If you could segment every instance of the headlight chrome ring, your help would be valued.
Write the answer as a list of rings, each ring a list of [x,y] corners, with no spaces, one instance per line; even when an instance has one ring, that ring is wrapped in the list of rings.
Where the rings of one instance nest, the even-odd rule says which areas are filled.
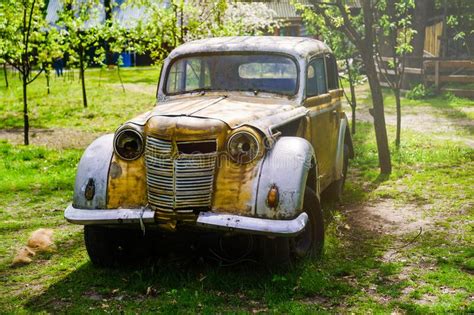
[[[246,164],[251,162],[257,158],[261,150],[261,146],[259,140],[255,135],[250,132],[246,131],[238,131],[230,136],[227,142],[227,150],[232,160],[237,163],[242,164]]]
[[[121,159],[129,161],[135,160],[139,158],[143,153],[145,148],[144,143],[143,137],[139,131],[130,128],[126,128],[119,131],[116,135],[114,139],[114,151]]]

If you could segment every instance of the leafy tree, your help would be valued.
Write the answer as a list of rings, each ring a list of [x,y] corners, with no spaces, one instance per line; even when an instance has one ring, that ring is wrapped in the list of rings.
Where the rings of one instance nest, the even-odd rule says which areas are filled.
[[[412,41],[414,36],[415,31],[412,27],[412,17],[409,11],[415,8],[415,0],[380,0],[377,4],[377,12],[381,12],[378,18],[378,30],[375,42],[377,64],[380,72],[391,89],[395,97],[396,103],[396,136],[395,143],[398,148],[400,146],[401,126],[401,97],[400,92],[404,75],[406,62],[405,57],[413,51]],[[382,58],[381,46],[385,46],[391,59],[387,62]]]
[[[311,8],[300,3],[295,2],[294,5],[296,9],[302,12],[302,17],[309,33],[318,35],[320,39],[327,43],[331,48],[337,60],[341,60],[344,61],[350,90],[350,100],[346,93],[344,93],[352,111],[352,116],[351,131],[354,135],[356,131],[356,111],[357,103],[355,91],[356,82],[359,81],[360,74],[359,67],[353,59],[359,55],[356,48],[346,37],[341,31],[327,27],[322,16],[316,14]]]
[[[64,42],[64,50],[69,56],[69,62],[74,63],[78,62],[80,74],[83,102],[83,106],[87,109],[87,97],[85,79],[85,72],[90,61],[88,53],[91,49],[98,46],[99,42],[99,37],[97,35],[101,26],[98,22],[100,4],[100,0],[61,0],[62,9],[58,11],[59,19],[57,22],[58,26],[63,29],[62,33]]]
[[[51,27],[46,28],[40,33],[38,35],[41,40],[39,41],[36,53],[37,62],[41,67],[46,77],[47,89],[47,93],[50,94],[50,74],[52,69],[52,65],[53,61],[64,56],[64,44],[63,39],[60,32],[57,28]]]
[[[3,65],[4,77],[6,87],[8,88],[9,84],[8,79],[8,75],[6,67],[8,62],[7,63],[7,59],[11,57],[8,57],[16,54],[16,50],[14,41],[15,37],[17,31],[14,24],[10,24],[9,21],[10,18],[6,11],[7,10],[3,8],[8,5],[8,3],[0,2],[0,38],[3,40],[0,40],[0,61]]]
[[[167,5],[160,1],[145,0],[125,4],[145,7],[144,19],[135,22],[133,26],[129,26],[127,32],[128,48],[139,53],[149,52],[154,62],[160,62],[172,49],[185,42],[196,39],[217,36],[248,35],[258,35],[279,26],[279,22],[274,19],[275,13],[261,3],[230,2],[222,0],[215,0],[203,2],[193,1],[173,0]]]
[[[453,31],[454,35],[451,39],[456,43],[458,43],[465,48],[469,57],[473,57],[474,53],[474,2],[471,0],[452,0],[448,1],[442,0],[436,0],[435,6],[439,9],[443,10],[446,15],[446,22],[448,27]]]
[[[380,169],[382,174],[390,174],[392,168],[385,121],[383,95],[377,73],[375,54],[375,50],[376,30],[378,21],[377,18],[382,15],[377,5],[377,1],[365,0],[360,0],[361,4],[361,14],[352,14],[350,9],[343,0],[325,1],[320,1],[312,0],[313,8],[316,14],[322,16],[324,23],[328,28],[342,32],[357,49],[360,54],[364,64],[371,91],[373,107],[370,111],[374,119],[374,126],[378,151],[379,163]]]
[[[0,3],[0,12],[2,12],[2,20],[0,23],[2,38],[2,49],[3,59],[14,67],[19,71],[22,83],[23,97],[24,140],[25,145],[29,145],[29,125],[27,87],[31,83],[41,74],[42,70],[38,71],[34,74],[33,69],[37,60],[34,53],[40,46],[43,40],[43,33],[46,26],[46,23],[43,11],[45,3],[41,0],[5,0]]]

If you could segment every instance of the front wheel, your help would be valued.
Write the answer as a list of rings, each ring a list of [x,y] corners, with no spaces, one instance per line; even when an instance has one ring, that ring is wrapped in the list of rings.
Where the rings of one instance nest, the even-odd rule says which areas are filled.
[[[342,199],[342,195],[343,191],[349,163],[349,146],[346,144],[344,144],[343,161],[342,177],[335,181],[331,183],[328,187],[324,192],[324,198],[331,201],[335,201],[340,202]]]
[[[291,248],[293,253],[296,258],[302,258],[307,256],[312,257],[318,257],[322,255],[324,244],[324,222],[323,215],[316,193],[311,188],[307,187],[305,191],[304,202],[303,208],[308,216],[308,222],[305,229],[301,234],[290,240]]]
[[[136,263],[139,258],[145,257],[147,250],[147,244],[141,230],[109,228],[100,226],[90,226],[86,225],[84,228],[84,240],[87,251],[92,263],[97,266],[104,267],[111,267],[120,266],[125,264]]]
[[[263,238],[263,254],[266,264],[271,266],[282,265],[289,265],[293,260],[306,257],[318,257],[322,254],[324,245],[324,225],[323,216],[316,193],[310,188],[306,186],[303,208],[308,217],[308,221],[304,231],[294,238]]]

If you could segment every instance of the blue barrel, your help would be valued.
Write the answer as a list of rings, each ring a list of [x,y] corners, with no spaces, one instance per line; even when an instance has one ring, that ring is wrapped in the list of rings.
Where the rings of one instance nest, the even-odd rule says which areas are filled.
[[[132,61],[131,54],[126,52],[122,52],[121,54],[122,62],[122,67],[131,67],[132,65]]]

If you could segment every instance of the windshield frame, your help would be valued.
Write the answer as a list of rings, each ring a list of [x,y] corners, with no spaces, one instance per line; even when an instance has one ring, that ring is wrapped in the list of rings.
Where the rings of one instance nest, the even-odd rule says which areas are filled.
[[[171,60],[167,65],[166,71],[162,87],[162,91],[165,96],[175,96],[200,93],[198,90],[180,92],[170,93],[167,90],[169,74],[173,65],[180,60],[187,58],[222,55],[268,55],[285,57],[291,60],[296,65],[296,82],[294,91],[290,94],[271,91],[260,90],[257,92],[281,96],[283,97],[294,98],[298,96],[300,88],[300,65],[296,57],[290,54],[268,51],[249,51],[234,50],[230,51],[221,51],[192,53],[179,55]],[[253,92],[249,90],[226,90],[210,89],[205,92],[236,92],[240,93],[245,92]],[[159,73],[163,75],[163,72]]]

